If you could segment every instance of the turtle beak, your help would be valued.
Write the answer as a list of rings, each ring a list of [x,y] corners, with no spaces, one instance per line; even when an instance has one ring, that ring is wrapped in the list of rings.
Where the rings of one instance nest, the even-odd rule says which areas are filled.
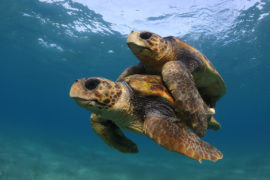
[[[128,46],[133,45],[139,46],[141,47],[145,47],[145,43],[144,42],[140,36],[141,33],[146,31],[132,31],[129,35],[127,39],[127,42]]]
[[[95,98],[93,93],[94,93],[96,89],[100,83],[100,80],[96,78],[84,78],[82,79],[76,80],[71,87],[69,94],[70,98],[77,99],[81,99],[90,100]]]
[[[87,79],[83,78],[85,79],[76,80],[71,87],[69,94],[70,98],[74,99],[75,101],[80,107],[85,108],[87,109],[89,106],[94,105],[93,103],[94,97],[93,92],[90,90],[86,89],[85,84],[87,81]]]
[[[79,87],[78,89],[78,83],[76,82],[73,84],[72,84],[69,94],[70,98],[74,98],[78,96],[78,91]]]
[[[82,83],[81,81],[83,80],[76,80],[71,87],[69,94],[70,98],[79,98],[82,90]]]

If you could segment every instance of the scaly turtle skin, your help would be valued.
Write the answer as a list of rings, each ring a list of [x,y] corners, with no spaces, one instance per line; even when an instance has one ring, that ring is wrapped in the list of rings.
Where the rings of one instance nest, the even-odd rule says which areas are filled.
[[[74,99],[80,106],[94,113],[91,118],[91,123],[94,130],[109,146],[113,147],[122,152],[130,153],[134,153],[138,152],[137,146],[122,133],[120,129],[121,128],[143,135],[147,136],[163,147],[170,151],[174,151],[185,155],[191,158],[201,161],[202,159],[206,160],[215,161],[223,157],[222,153],[214,147],[203,141],[189,130],[185,125],[180,118],[177,117],[173,107],[170,102],[170,95],[164,91],[165,88],[156,77],[149,76],[145,81],[146,86],[153,90],[153,94],[149,93],[148,89],[137,89],[135,93],[132,87],[139,88],[143,86],[137,86],[135,81],[138,80],[139,84],[143,83],[142,75],[136,75],[127,79],[127,81],[115,82],[102,78],[90,78],[77,80],[72,86],[70,92],[70,97]]]
[[[210,109],[215,107],[216,102],[225,94],[226,90],[225,84],[222,78],[206,57],[196,49],[177,38],[172,36],[163,38],[156,34],[145,31],[133,31],[128,37],[127,42],[128,46],[141,62],[139,65],[128,68],[120,75],[119,80],[123,80],[127,76],[133,74],[156,74],[161,75],[164,82],[175,100],[175,106],[183,118],[186,119],[187,124],[194,132],[200,136],[204,136],[207,129],[208,119],[215,113]]]

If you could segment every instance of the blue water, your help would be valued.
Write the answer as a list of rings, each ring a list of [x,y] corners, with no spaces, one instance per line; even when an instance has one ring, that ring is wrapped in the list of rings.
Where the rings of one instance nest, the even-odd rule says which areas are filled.
[[[240,1],[236,0],[199,2],[199,1],[158,1],[151,3],[140,0],[136,1],[61,0],[26,0],[16,1],[0,0],[0,92],[1,96],[0,111],[0,180],[56,180],[79,179],[112,180],[153,179],[157,180],[170,179],[214,180],[218,179],[239,180],[270,180],[270,120],[269,115],[270,83],[270,1]],[[179,37],[203,52],[211,61],[225,80],[227,87],[227,93],[217,104],[215,117],[223,125],[219,132],[209,131],[204,139],[219,148],[224,154],[224,158],[215,163],[205,161],[201,164],[184,156],[167,151],[147,138],[125,131],[128,137],[137,143],[140,153],[133,155],[123,154],[105,145],[92,131],[89,121],[90,113],[78,107],[68,96],[69,89],[74,80],[83,77],[100,76],[115,80],[125,68],[139,62],[124,43],[128,34],[132,29],[153,31],[164,36],[173,35]]]

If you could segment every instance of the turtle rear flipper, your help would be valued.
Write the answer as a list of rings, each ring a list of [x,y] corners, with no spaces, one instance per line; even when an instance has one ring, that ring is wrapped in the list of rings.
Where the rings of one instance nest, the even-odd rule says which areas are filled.
[[[144,133],[158,144],[170,151],[174,151],[185,155],[201,162],[202,159],[206,160],[215,161],[223,158],[223,154],[217,149],[213,146],[203,141],[189,130],[180,120],[172,118],[166,117],[149,117],[145,119],[144,126]]]
[[[114,148],[123,153],[137,153],[138,151],[136,144],[134,143],[126,137],[119,127],[115,125],[112,121],[108,120],[104,120],[100,117],[96,115],[93,113],[90,119],[91,124],[94,131],[107,145]]]
[[[217,121],[216,120],[213,116],[211,116],[209,121],[208,124],[208,129],[212,129],[217,131],[218,130],[221,128],[221,124]]]
[[[167,86],[175,100],[175,106],[182,118],[183,116],[186,121],[187,125],[198,135],[203,138],[207,129],[208,123],[208,117],[213,114],[209,109],[200,95],[198,90],[195,85],[192,75],[182,62],[178,61],[171,61],[166,63],[163,67],[162,72],[162,77],[164,82]]]

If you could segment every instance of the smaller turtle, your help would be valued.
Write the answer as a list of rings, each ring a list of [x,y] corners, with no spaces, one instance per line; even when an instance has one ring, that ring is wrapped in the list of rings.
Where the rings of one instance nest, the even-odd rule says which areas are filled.
[[[223,79],[210,62],[203,54],[193,47],[175,37],[171,36],[163,38],[154,33],[146,31],[132,31],[128,37],[127,42],[128,46],[134,54],[141,62],[139,65],[128,68],[120,75],[119,80],[121,80],[125,77],[132,74],[154,74],[161,75],[164,82],[175,100],[175,107],[182,115],[181,117],[187,120],[187,124],[197,134],[201,137],[205,135],[207,129],[208,121],[214,113],[214,109],[217,101],[225,94],[226,90],[225,84]]]
[[[117,82],[113,82],[107,79],[97,77],[93,78],[86,78],[78,80],[72,85],[70,92],[70,97],[74,99],[78,105],[94,113],[90,121],[94,130],[108,145],[113,147],[122,152],[129,153],[134,153],[138,152],[137,145],[127,138],[120,129],[121,128],[143,135],[147,136],[163,147],[170,151],[174,151],[185,155],[189,157],[200,161],[203,160],[217,161],[223,157],[221,152],[211,145],[203,141],[189,130],[179,117],[177,117],[172,105],[173,100],[162,83],[161,79],[156,76],[149,76],[135,75],[126,78],[126,81]],[[143,88],[142,83],[145,83],[145,89]]]

